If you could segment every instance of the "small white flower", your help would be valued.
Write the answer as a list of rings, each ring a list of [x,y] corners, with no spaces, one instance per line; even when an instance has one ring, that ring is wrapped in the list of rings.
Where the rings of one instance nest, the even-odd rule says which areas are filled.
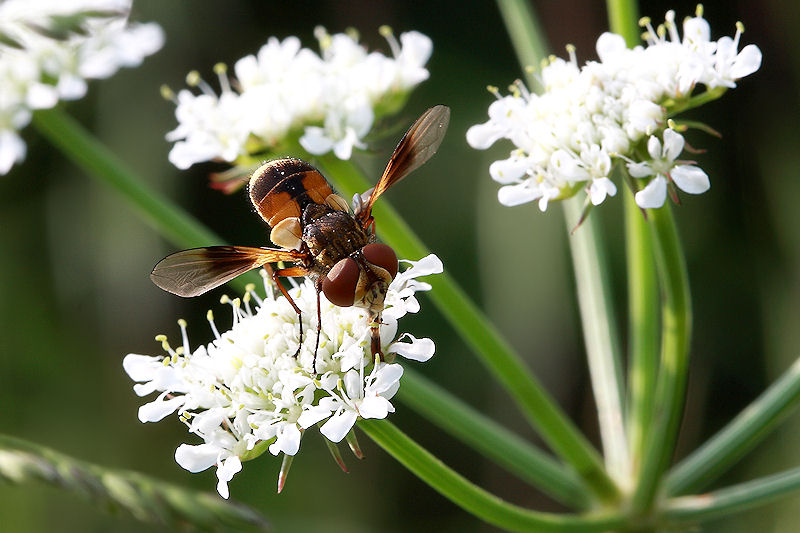
[[[382,419],[395,409],[389,401],[399,388],[399,381],[403,372],[402,366],[394,364],[377,363],[365,379],[363,365],[359,370],[351,369],[342,377],[343,386],[337,385],[338,391],[328,388],[329,397],[327,401],[313,408],[308,408],[309,414],[302,422],[308,427],[326,418],[329,418],[320,428],[320,432],[331,442],[340,442],[352,428],[359,416],[365,419]]]
[[[6,0],[0,3],[0,34],[16,43],[16,47],[0,43],[0,174],[6,174],[14,164],[22,161],[25,156],[25,145],[17,132],[29,123],[32,110],[52,108],[60,100],[75,100],[85,95],[87,87],[86,79],[108,78],[120,68],[138,66],[144,58],[160,49],[164,41],[163,30],[156,24],[138,24],[129,22],[127,18],[133,0],[78,0],[67,2],[57,2],[46,0]],[[47,30],[64,21],[73,21],[66,37],[57,39],[47,36]]]
[[[201,161],[218,160],[233,163],[241,159],[249,165],[253,158],[268,158],[270,150],[290,136],[310,153],[317,155],[333,152],[339,159],[349,159],[354,149],[365,149],[364,139],[371,129],[378,115],[393,112],[409,91],[429,76],[424,66],[432,52],[431,39],[417,32],[402,33],[398,43],[389,30],[383,32],[393,52],[393,58],[378,52],[368,52],[352,35],[342,34],[329,35],[321,26],[315,32],[320,48],[320,54],[303,47],[297,37],[289,37],[281,41],[272,36],[256,55],[248,55],[236,61],[234,67],[235,80],[229,78],[223,66],[216,68],[221,89],[219,95],[193,73],[190,77],[200,90],[198,94],[185,90],[180,91],[175,101],[178,126],[167,134],[167,140],[175,143],[168,157],[173,164],[183,169]]]
[[[162,336],[157,337],[166,353],[164,357],[129,354],[123,360],[124,371],[135,381],[134,390],[138,396],[158,395],[138,409],[141,422],[155,422],[175,412],[202,444],[181,444],[174,455],[179,465],[194,473],[216,465],[219,494],[228,498],[228,483],[242,467],[241,463],[269,450],[273,455],[298,453],[303,431],[322,421],[321,434],[333,442],[341,441],[359,418],[383,418],[395,410],[390,401],[398,388],[403,369],[399,364],[375,363],[370,354],[370,328],[367,311],[356,307],[342,308],[328,303],[322,294],[322,325],[316,359],[314,352],[316,329],[316,290],[308,279],[289,293],[302,310],[304,339],[299,338],[298,316],[284,296],[273,297],[271,286],[267,285],[268,297],[263,299],[251,291],[241,300],[228,302],[233,312],[233,327],[220,334],[210,314],[209,318],[216,340],[191,351],[184,321],[179,321],[182,339],[180,348],[173,349]],[[417,278],[442,271],[442,262],[434,255],[410,262],[410,267],[398,273],[387,291],[380,334],[383,353],[403,356],[418,362],[432,357],[435,347],[432,340],[398,333],[398,319],[420,309],[414,293],[432,288]]]
[[[599,59],[579,67],[574,50],[569,49],[569,59],[551,58],[538,74],[545,91],[541,94],[531,94],[521,82],[515,82],[510,95],[502,96],[496,88],[491,90],[497,99],[488,108],[489,121],[468,128],[466,140],[475,149],[485,149],[504,138],[514,144],[509,157],[491,163],[488,174],[501,185],[497,197],[502,205],[512,206],[535,201],[543,212],[552,200],[568,198],[583,190],[593,206],[616,194],[617,186],[611,180],[611,170],[615,162],[625,162],[631,176],[650,180],[636,195],[638,206],[650,208],[663,206],[670,181],[683,192],[699,194],[710,188],[708,176],[697,166],[676,162],[683,149],[683,138],[669,127],[670,116],[691,104],[689,100],[698,88],[735,87],[735,81],[754,72],[760,67],[761,53],[754,44],[738,50],[743,26],[738,25],[734,36],[712,41],[710,27],[700,15],[684,20],[682,38],[673,11],[668,11],[663,24],[656,29],[644,18],[646,45],[628,49],[622,36],[606,32],[597,39],[596,50]],[[649,158],[643,157],[646,145]]]
[[[635,178],[642,178],[654,176],[644,189],[635,194],[636,204],[643,208],[657,208],[662,206],[666,198],[667,186],[668,181],[672,181],[679,189],[691,194],[700,194],[710,189],[710,182],[705,172],[693,165],[676,164],[676,159],[682,151],[684,146],[684,139],[680,134],[671,129],[666,129],[663,134],[664,140],[663,145],[657,137],[651,136],[648,141],[648,152],[651,159],[648,161],[628,164],[628,170],[630,175]]]

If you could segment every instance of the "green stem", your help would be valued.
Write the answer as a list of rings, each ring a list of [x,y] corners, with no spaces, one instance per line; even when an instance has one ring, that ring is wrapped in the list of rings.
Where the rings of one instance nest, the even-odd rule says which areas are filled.
[[[361,420],[358,425],[368,436],[403,465],[422,480],[448,499],[486,522],[510,531],[547,532],[578,532],[587,533],[612,529],[621,527],[625,522],[624,517],[613,513],[604,512],[579,516],[571,515],[563,515],[531,511],[509,503],[487,492],[469,481],[445,465],[389,422],[384,420]]]
[[[18,484],[23,483],[42,482],[75,492],[92,501],[99,507],[112,510],[121,509],[129,513],[138,520],[163,526],[175,530],[186,530],[188,524],[199,530],[216,530],[223,528],[239,531],[245,526],[256,527],[260,530],[268,530],[269,526],[265,518],[253,510],[243,505],[226,501],[213,494],[189,490],[134,472],[110,469],[76,459],[39,445],[10,436],[0,435],[0,480]]]
[[[223,243],[223,239],[212,232],[193,217],[149,187],[130,169],[74,119],[59,107],[34,112],[33,123],[37,130],[67,157],[91,176],[121,195],[137,214],[158,233],[178,247],[189,248]],[[259,282],[258,275],[252,274],[248,276],[241,276],[229,283],[242,293],[247,282]]]
[[[698,490],[707,485],[761,441],[779,424],[800,401],[800,359],[798,359],[785,373],[724,428],[675,467],[666,479],[666,490],[669,495]]]
[[[640,462],[645,450],[645,436],[649,431],[652,413],[658,364],[658,305],[659,295],[653,259],[653,248],[650,233],[641,210],[636,204],[632,192],[626,189],[623,194],[624,205],[629,317],[628,432],[632,461],[632,474],[636,475],[640,467]]]
[[[701,93],[692,96],[680,105],[671,106],[669,116],[672,117],[680,113],[706,104],[719,98],[727,91],[727,87],[720,86],[713,89],[709,89]]]
[[[653,405],[654,409],[652,421],[646,439],[638,481],[632,500],[634,510],[643,512],[653,505],[659,482],[673,452],[682,412],[688,366],[688,353],[691,324],[691,307],[686,267],[673,217],[668,204],[658,209],[650,209],[647,213],[650,220],[657,270],[662,290],[662,326],[661,355]]]
[[[588,217],[569,237],[584,337],[590,373],[598,414],[600,432],[608,470],[619,480],[628,480],[630,462],[624,424],[622,378],[619,343],[614,319],[616,315],[611,304],[611,289],[602,244],[596,217]],[[565,222],[568,230],[573,229],[583,212],[583,201],[577,198],[564,201]]]
[[[497,4],[518,59],[523,71],[527,71],[529,67],[538,67],[542,59],[546,57],[548,47],[544,40],[543,33],[530,3],[524,0],[497,0]],[[527,79],[528,88],[533,92],[539,92],[542,88],[540,82],[528,72]]]
[[[587,509],[592,503],[585,485],[576,475],[524,440],[466,404],[420,374],[407,367],[404,371],[403,383],[396,397],[442,430],[452,435],[505,468],[512,474],[527,481],[558,501],[573,508]]]
[[[482,363],[491,371],[521,408],[522,412],[537,429],[553,451],[573,467],[601,500],[614,501],[620,493],[604,469],[600,457],[589,442],[566,416],[531,373],[519,356],[450,276],[446,272],[426,279],[433,287],[429,296],[466,342],[472,347]],[[378,232],[384,241],[394,248],[401,258],[420,258],[430,253],[410,228],[384,200],[375,204],[374,213]],[[335,182],[341,192],[348,196],[366,190],[371,186],[352,162],[340,160],[331,154],[320,158],[327,176]]]
[[[595,271],[599,277],[590,272],[592,259],[573,250],[574,261],[586,261],[584,272],[576,274],[581,300],[581,309],[587,346],[590,351],[590,369],[600,416],[600,424],[604,447],[608,455],[609,466],[615,474],[624,476],[628,454],[624,436],[622,412],[620,370],[615,335],[607,322],[603,324],[601,313],[609,310],[602,275]],[[533,91],[541,89],[539,82],[528,67],[537,65],[546,55],[547,46],[534,12],[529,3],[523,0],[497,0],[497,4],[521,67],[526,74],[528,86]],[[585,242],[581,236],[581,244],[575,244],[578,248],[585,247],[588,254],[595,245],[587,230]]]
[[[685,496],[672,499],[667,501],[661,514],[660,520],[671,526],[678,526],[706,521],[723,516],[741,512],[770,503],[793,492],[800,490],[800,468],[795,468],[776,474],[760,478],[708,493],[695,496]]]
[[[639,19],[637,3],[631,0],[606,0],[609,23],[609,28],[613,32],[623,36],[626,42],[627,46],[632,48],[638,44],[640,40],[638,23]]]
[[[212,244],[221,244],[223,240],[191,217],[178,210],[161,196],[151,189],[111,152],[80,125],[76,120],[59,108],[40,110],[34,114],[33,123],[39,132],[71,160],[92,176],[119,192],[146,222],[161,235],[178,245],[188,248]]]

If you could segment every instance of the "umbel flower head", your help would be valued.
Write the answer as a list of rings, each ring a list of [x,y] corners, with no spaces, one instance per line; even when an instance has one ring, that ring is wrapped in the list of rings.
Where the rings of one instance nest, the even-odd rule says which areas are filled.
[[[415,278],[442,271],[442,262],[434,254],[417,261],[395,277],[387,292],[380,330],[384,362],[370,354],[370,326],[366,309],[334,306],[322,298],[322,321],[318,351],[314,355],[317,292],[308,279],[288,292],[302,311],[304,339],[299,338],[298,318],[289,301],[274,289],[265,275],[266,298],[261,298],[250,288],[242,300],[227,300],[233,312],[232,329],[220,334],[210,311],[209,320],[215,341],[191,350],[184,321],[179,321],[183,344],[174,350],[162,335],[158,337],[166,353],[161,356],[130,354],[124,358],[123,368],[136,383],[134,390],[139,397],[157,393],[158,397],[138,408],[141,422],[156,422],[177,411],[180,420],[204,443],[179,445],[174,457],[180,466],[195,473],[216,465],[219,494],[228,498],[228,482],[242,467],[242,461],[253,459],[267,450],[274,455],[294,456],[298,452],[303,432],[318,423],[321,434],[334,444],[346,437],[359,418],[384,418],[394,410],[391,399],[399,387],[404,368],[392,361],[394,354],[418,361],[427,361],[434,353],[434,343],[428,338],[416,338],[408,332],[398,336],[398,319],[421,308],[414,293],[431,289],[429,285]]]
[[[643,19],[645,45],[629,49],[621,36],[606,32],[597,39],[596,49],[599,59],[579,67],[573,47],[568,48],[569,60],[553,57],[545,62],[539,75],[544,92],[534,95],[518,80],[511,88],[511,93],[504,96],[496,89],[492,89],[497,99],[489,107],[489,121],[468,129],[467,140],[473,148],[486,149],[500,139],[509,139],[515,147],[508,158],[491,163],[490,176],[502,185],[497,196],[502,204],[511,206],[535,200],[543,212],[551,200],[566,199],[584,190],[587,198],[587,209],[616,194],[617,187],[610,177],[616,162],[627,165],[637,204],[642,208],[658,208],[664,203],[668,190],[677,199],[675,188],[690,194],[700,194],[710,188],[707,174],[692,162],[679,159],[684,147],[682,132],[687,128],[672,120],[676,114],[722,95],[729,88],[735,87],[737,80],[754,72],[760,67],[761,53],[757,46],[750,44],[738,50],[743,27],[738,23],[734,36],[711,41],[709,25],[698,6],[696,16],[684,19],[681,38],[673,10],[667,13],[663,24],[654,29],[648,19]]]
[[[380,29],[391,50],[391,57],[376,51],[368,52],[353,32],[332,35],[319,26],[315,32],[320,48],[320,53],[302,47],[299,39],[293,35],[282,40],[271,36],[257,54],[243,57],[234,63],[235,78],[230,78],[225,65],[219,64],[214,69],[219,78],[220,90],[219,95],[195,71],[189,74],[186,81],[200,92],[184,89],[175,96],[166,88],[165,95],[175,100],[178,126],[167,134],[167,140],[175,142],[168,159],[178,168],[185,169],[198,162],[218,160],[236,164],[244,175],[256,163],[272,157],[284,142],[299,142],[307,152],[317,155],[332,152],[340,159],[349,159],[354,148],[365,148],[364,139],[377,118],[396,112],[405,101],[411,89],[429,77],[424,66],[432,53],[432,41],[415,30],[401,34],[398,41],[387,26]]]
[[[137,67],[146,56],[153,54],[163,46],[164,37],[161,28],[156,23],[138,24],[129,22],[127,17],[133,0],[74,0],[69,2],[52,0],[4,0],[0,5],[0,174],[6,174],[14,164],[23,161],[27,147],[18,132],[29,123],[34,110],[51,108],[61,100],[73,100],[81,98],[87,91],[86,80],[111,77],[120,67]]]

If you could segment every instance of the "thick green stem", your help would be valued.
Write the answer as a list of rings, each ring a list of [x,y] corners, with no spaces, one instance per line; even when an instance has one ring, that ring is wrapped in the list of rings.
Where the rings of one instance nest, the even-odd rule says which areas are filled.
[[[660,208],[648,210],[657,270],[662,290],[662,325],[661,354],[654,399],[652,421],[647,435],[639,474],[632,502],[635,511],[644,512],[653,506],[660,480],[673,452],[683,408],[688,366],[688,353],[691,325],[691,306],[685,261],[670,207],[666,205]]]
[[[530,2],[523,0],[497,0],[497,4],[521,67],[526,71],[528,67],[538,67],[541,60],[546,57],[548,47],[544,40],[542,31],[531,6]],[[540,82],[528,73],[527,78],[528,88],[535,93],[541,90]]]
[[[9,436],[0,435],[0,480],[17,484],[42,482],[72,491],[94,502],[99,507],[113,510],[122,509],[138,520],[163,526],[175,530],[187,530],[187,526],[195,530],[217,530],[224,528],[240,531],[247,525],[266,531],[269,527],[267,521],[255,511],[243,505],[223,500],[216,495],[186,489],[134,472],[111,469],[79,460],[33,443]]]
[[[701,489],[706,486],[760,442],[800,403],[800,358],[785,373],[725,427],[676,466],[666,479],[666,493],[672,495]]]
[[[650,233],[641,210],[636,204],[632,193],[625,189],[623,196],[625,215],[625,227],[629,317],[628,434],[633,464],[631,469],[634,476],[638,471],[646,447],[645,437],[650,427],[658,366],[658,305],[659,295],[653,258],[653,248]]]
[[[446,272],[426,279],[433,287],[430,297],[460,335],[472,348],[481,361],[506,389],[525,415],[555,453],[568,462],[603,501],[614,501],[618,496],[618,489],[605,470],[600,457],[589,442],[566,416],[532,374],[519,356],[484,315]],[[429,254],[427,248],[384,199],[374,205],[377,233],[403,258],[420,258]],[[331,154],[320,159],[326,174],[346,196],[351,196],[372,187],[352,162],[340,160]]]
[[[627,468],[627,445],[624,441],[624,431],[622,414],[620,369],[615,334],[609,325],[590,319],[591,323],[587,322],[587,313],[597,318],[601,308],[607,311],[611,308],[606,302],[607,291],[603,287],[602,276],[595,278],[587,271],[588,276],[584,280],[581,273],[576,273],[579,289],[585,289],[581,305],[587,348],[591,346],[590,365],[595,395],[600,413],[600,423],[604,447],[608,455],[609,466],[615,474],[623,476]],[[497,0],[497,4],[521,67],[526,74],[526,80],[531,90],[540,89],[539,82],[527,67],[536,66],[546,55],[547,46],[530,3],[523,0]],[[589,238],[585,242],[587,247],[595,247]],[[574,260],[579,260],[573,249]],[[586,261],[594,261],[587,257]]]
[[[36,111],[33,117],[33,123],[37,130],[67,157],[90,175],[119,194],[155,231],[178,247],[188,248],[218,244],[223,244],[223,240],[178,206],[173,204],[148,186],[130,169],[74,119],[57,106],[53,109]],[[232,280],[230,284],[242,293],[247,282],[259,282],[259,276],[253,273]]]
[[[631,0],[607,0],[606,3],[608,13],[609,27],[611,31],[623,36],[628,47],[633,47],[639,44],[639,39],[638,23],[639,19],[637,3]]]
[[[405,368],[402,385],[398,393],[397,398],[444,431],[452,435],[505,468],[514,475],[529,482],[546,494],[566,505],[579,509],[587,509],[592,503],[588,490],[578,476],[521,438],[474,409],[410,368]]]
[[[598,412],[599,426],[608,471],[619,481],[628,481],[630,464],[624,422],[622,376],[619,344],[614,310],[611,304],[611,291],[601,239],[596,218],[588,217],[569,237],[584,337],[592,385]],[[564,202],[565,221],[568,231],[575,227],[582,214],[583,206],[581,199],[573,198]]]
[[[37,130],[65,155],[90,175],[119,192],[144,220],[160,234],[175,244],[188,248],[213,244],[222,244],[222,239],[209,230],[195,219],[181,211],[150,188],[131,170],[111,152],[80,125],[76,120],[59,108],[40,110],[34,114],[33,123]]]
[[[800,467],[779,473],[711,492],[695,496],[685,496],[667,500],[658,522],[664,523],[666,527],[674,527],[691,525],[740,512],[770,503],[793,492],[800,490]]]
[[[563,515],[531,511],[509,503],[485,491],[445,465],[389,422],[384,420],[361,420],[358,425],[368,436],[408,469],[442,495],[472,514],[489,523],[509,531],[543,532],[575,532],[588,533],[598,531],[605,531],[621,527],[625,523],[624,516],[606,512],[578,516],[572,515]]]

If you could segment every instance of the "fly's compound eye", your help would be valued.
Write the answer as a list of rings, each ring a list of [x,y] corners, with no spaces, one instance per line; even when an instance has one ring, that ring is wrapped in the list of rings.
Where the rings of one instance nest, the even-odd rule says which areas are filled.
[[[328,300],[335,305],[342,307],[348,307],[353,305],[355,300],[355,293],[360,274],[360,268],[357,262],[352,258],[348,257],[337,262],[324,279],[322,285],[322,290]]]
[[[365,246],[362,250],[363,257],[370,263],[379,267],[387,271],[390,275],[393,281],[398,271],[398,259],[393,249],[387,245],[380,243],[373,243]]]

